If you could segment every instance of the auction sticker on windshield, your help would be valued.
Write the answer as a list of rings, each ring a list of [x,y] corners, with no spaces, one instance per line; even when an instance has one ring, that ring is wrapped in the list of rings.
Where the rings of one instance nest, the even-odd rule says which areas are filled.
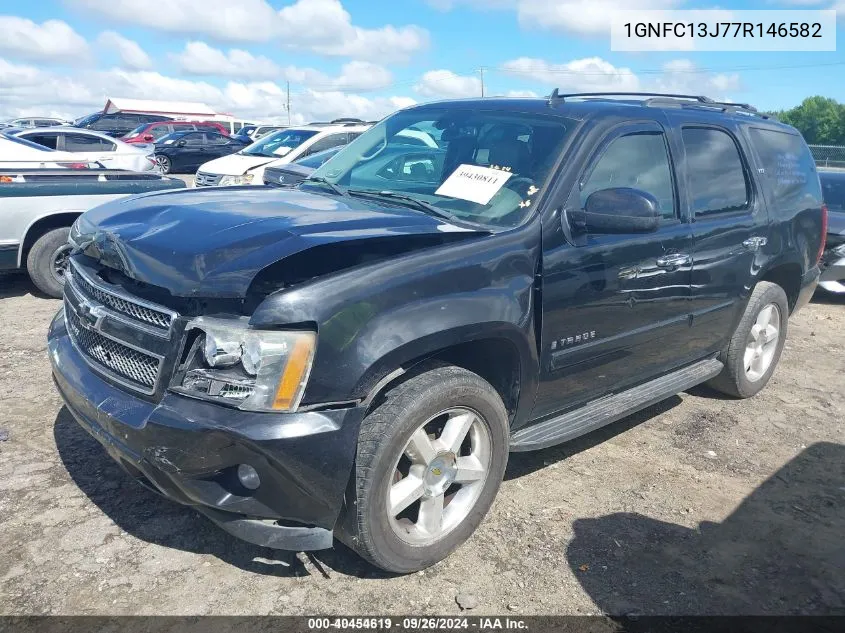
[[[461,164],[455,170],[442,184],[436,191],[435,194],[469,201],[484,205],[488,204],[490,200],[504,185],[513,174],[507,171],[474,165]]]

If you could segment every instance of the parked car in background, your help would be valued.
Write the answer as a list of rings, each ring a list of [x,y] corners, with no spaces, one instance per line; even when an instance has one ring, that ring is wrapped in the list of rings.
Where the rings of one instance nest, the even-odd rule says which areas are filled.
[[[46,147],[4,132],[0,132],[0,169],[12,168],[16,169],[27,168],[31,169],[46,168],[67,168],[82,169],[102,166],[95,162],[89,162],[70,152],[52,150]]]
[[[339,146],[346,145],[369,128],[368,124],[345,123],[343,124],[323,124],[288,128],[271,133],[235,154],[202,164],[197,171],[195,182],[198,187],[206,186],[255,185],[263,185],[263,168],[271,163],[275,166],[289,163],[301,158]]]
[[[251,138],[258,126],[254,124],[246,124],[236,131],[236,134],[243,134],[248,136]]]
[[[110,113],[96,112],[76,120],[73,125],[77,127],[105,133],[113,137],[119,137],[127,134],[143,124],[165,121],[172,121],[172,118],[159,115],[138,114],[130,113]]]
[[[0,162],[0,263],[0,270],[25,269],[33,282],[44,294],[56,298],[61,298],[66,264],[69,252],[68,235],[70,227],[80,214],[103,203],[134,194],[169,189],[182,189],[186,184],[179,179],[163,177],[155,173],[116,172],[111,170],[13,169],[7,168]]]
[[[279,125],[258,125],[252,132],[248,132],[248,134],[252,139],[254,141],[259,139],[263,137],[272,132],[288,128],[291,126]]]
[[[296,189],[172,192],[105,204],[83,215],[75,224],[64,305],[50,325],[47,351],[57,388],[70,413],[135,479],[201,512],[226,531],[258,545],[298,551],[329,548],[337,538],[367,560],[390,573],[413,573],[444,559],[472,535],[490,509],[505,474],[509,452],[540,450],[579,437],[704,382],[734,398],[752,398],[766,386],[779,364],[791,316],[809,302],[818,282],[827,212],[813,158],[800,132],[744,105],[671,95],[564,95],[556,90],[546,99],[465,99],[412,106],[390,115],[323,165]],[[398,132],[417,128],[438,141],[438,148],[411,145]],[[497,537],[488,530],[481,549],[497,547]],[[92,316],[91,301],[112,306]],[[594,470],[619,467],[611,458]]]
[[[3,125],[6,127],[31,128],[36,127],[65,126],[72,125],[72,123],[63,119],[47,117],[34,117],[32,118],[26,117],[12,120]]]
[[[291,187],[295,186],[304,180],[319,167],[339,152],[344,146],[340,146],[302,158],[288,164],[275,167],[266,167],[263,173],[263,181],[265,185],[280,187]]]
[[[196,130],[196,131],[175,132],[160,139],[155,145],[155,159],[161,172],[165,174],[170,173],[189,173],[195,171],[199,166],[207,161],[219,158],[241,150],[246,146],[241,141],[217,132]]]
[[[826,291],[836,293],[845,293],[845,171],[820,170],[819,173],[824,199],[829,211],[826,245],[821,264],[822,270],[819,286]]]
[[[139,143],[155,143],[163,137],[176,132],[206,130],[219,133],[228,136],[228,128],[217,122],[183,121],[156,121],[155,123],[143,123],[120,139],[124,142],[132,144]]]
[[[156,162],[152,144],[144,145],[131,145],[103,133],[71,127],[31,128],[15,134],[19,137],[50,149],[72,153],[81,160],[100,162],[105,168],[143,172],[156,169]]]
[[[240,132],[237,133],[232,135],[231,134],[231,138],[235,139],[246,145],[251,145],[254,141],[248,134]]]

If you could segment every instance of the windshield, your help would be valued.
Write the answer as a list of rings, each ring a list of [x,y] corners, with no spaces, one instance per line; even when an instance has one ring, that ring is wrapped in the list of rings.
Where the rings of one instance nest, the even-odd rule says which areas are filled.
[[[140,135],[142,131],[148,127],[148,123],[140,125],[130,132],[124,135],[122,138],[127,139],[134,138]]]
[[[76,120],[73,124],[77,127],[84,127],[94,122],[99,119],[102,113],[98,112],[86,116]]]
[[[267,135],[239,153],[243,155],[277,158],[283,157],[318,132],[313,130],[306,130],[286,129]]]
[[[395,195],[407,196],[436,207],[436,211],[466,222],[496,227],[510,227],[520,225],[537,208],[531,204],[543,189],[570,132],[577,125],[574,120],[551,115],[490,110],[461,110],[426,107],[399,112],[376,125],[341,151],[337,156],[316,170],[312,176],[346,188],[349,194],[380,194],[386,204],[403,204]],[[420,143],[420,139],[430,139],[432,146]]]
[[[318,168],[339,152],[344,146],[340,146],[313,154],[304,158],[294,161],[295,164],[314,169]]]

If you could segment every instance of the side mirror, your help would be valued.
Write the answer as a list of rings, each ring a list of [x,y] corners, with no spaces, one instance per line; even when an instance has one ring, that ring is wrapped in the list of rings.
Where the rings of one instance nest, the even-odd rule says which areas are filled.
[[[179,147],[182,147],[186,146],[187,142],[184,140],[180,140],[175,144]]]
[[[589,196],[583,210],[567,212],[568,221],[573,231],[597,234],[621,234],[654,232],[659,228],[661,217],[658,200],[652,195],[642,190],[631,188],[611,188],[595,191]]]
[[[152,135],[148,134],[143,137],[144,140],[149,142],[154,140],[154,138]]]

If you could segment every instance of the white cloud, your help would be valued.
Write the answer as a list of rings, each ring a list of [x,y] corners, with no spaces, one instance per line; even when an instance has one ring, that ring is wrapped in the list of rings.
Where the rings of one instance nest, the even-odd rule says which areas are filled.
[[[230,49],[228,53],[210,46],[204,42],[198,41],[189,41],[182,52],[172,57],[181,70],[188,74],[205,76],[240,77],[248,77],[252,79],[270,79],[279,77],[283,71],[275,62],[264,56],[255,56],[245,50],[237,49]]]
[[[636,91],[640,89],[640,79],[628,68],[615,66],[599,57],[594,57],[575,60],[565,63],[553,63],[540,59],[523,57],[505,62],[501,67],[503,71],[520,77],[533,79],[565,90],[586,91],[609,91],[613,90]]]
[[[505,62],[500,69],[506,73],[538,81],[565,91],[579,92],[646,91],[685,94],[703,94],[722,99],[741,88],[741,79],[737,73],[713,73],[699,68],[692,61],[685,59],[672,60],[662,66],[661,71],[641,76],[628,68],[615,66],[602,58],[594,57],[562,63],[552,63],[541,59],[521,58]]]
[[[126,38],[114,31],[105,31],[100,34],[97,39],[97,44],[103,48],[117,53],[118,58],[121,66],[131,69],[140,70],[148,69],[152,67],[152,61],[148,54],[134,41]]]
[[[229,112],[237,116],[259,120],[287,122],[285,87],[271,81],[231,81],[219,87],[208,82],[165,76],[158,72],[115,69],[106,71],[86,70],[70,77],[30,66],[15,64],[0,58],[0,119],[34,114],[76,117],[102,108],[107,98],[113,96],[166,100],[195,101],[204,102],[223,112]],[[397,109],[413,104],[415,100],[399,96],[371,98],[339,90],[293,92],[291,98],[294,123],[350,116],[371,120],[379,118]]]
[[[213,40],[227,42],[275,42],[287,48],[304,48],[317,53],[330,56],[348,56],[358,59],[403,61],[411,54],[428,46],[429,38],[428,31],[413,25],[397,27],[389,25],[369,30],[352,24],[351,17],[339,0],[300,0],[277,11],[265,0],[170,0],[162,11],[150,11],[149,0],[64,0],[70,5],[118,22],[129,23],[167,32],[208,36]]]
[[[88,60],[89,48],[87,42],[66,23],[59,20],[48,20],[40,24],[24,18],[13,16],[0,16],[0,52],[22,59],[71,63]]]
[[[414,87],[415,91],[422,95],[427,97],[450,98],[479,97],[481,93],[481,82],[479,77],[458,75],[448,70],[430,70],[423,75]]]
[[[741,86],[740,76],[736,73],[713,73],[702,70],[691,61],[686,59],[677,59],[663,65],[663,74],[657,77],[648,88],[660,92],[665,92],[679,94],[703,94],[719,100],[729,99],[729,93],[739,90]]]
[[[186,74],[200,76],[214,76],[236,78],[243,80],[260,80],[265,79],[286,80],[310,89],[321,90],[373,90],[387,87],[392,81],[392,75],[388,69],[374,63],[363,61],[352,61],[342,65],[339,76],[331,76],[312,68],[303,68],[291,65],[282,67],[265,56],[256,56],[242,49],[231,49],[227,52],[214,48],[203,42],[193,41],[187,43],[184,50],[172,57],[179,69]]]
[[[634,8],[627,0],[567,0],[551,2],[547,0],[519,0],[517,8],[518,19],[522,26],[544,30],[566,32],[584,36],[610,35],[610,19],[614,12],[621,9],[656,10],[677,8],[684,0],[637,0]]]

